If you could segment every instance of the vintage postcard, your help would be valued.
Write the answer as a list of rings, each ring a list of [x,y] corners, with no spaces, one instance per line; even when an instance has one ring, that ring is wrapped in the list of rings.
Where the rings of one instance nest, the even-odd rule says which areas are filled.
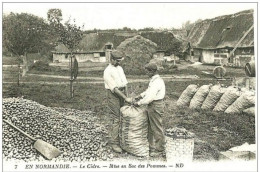
[[[257,171],[257,127],[257,98],[258,2],[234,2],[230,3],[218,2],[141,2],[65,2],[2,2],[2,166],[2,172],[38,171],[189,171]]]

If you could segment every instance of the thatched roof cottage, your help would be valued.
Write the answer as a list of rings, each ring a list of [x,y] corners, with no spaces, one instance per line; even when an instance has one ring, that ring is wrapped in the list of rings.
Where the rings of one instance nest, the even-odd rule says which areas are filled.
[[[200,61],[198,62],[213,64],[213,63],[239,66],[243,67],[248,62],[254,59],[254,17],[253,10],[247,10],[235,14],[222,16],[211,19],[205,20],[195,24],[195,25],[191,30],[188,36],[189,46],[188,50],[188,54],[186,57],[187,60],[196,61]]]

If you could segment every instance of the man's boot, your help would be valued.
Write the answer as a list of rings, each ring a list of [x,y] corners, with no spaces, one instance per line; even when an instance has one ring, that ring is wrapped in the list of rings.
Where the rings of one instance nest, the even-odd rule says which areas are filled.
[[[122,149],[117,145],[114,144],[112,145],[111,146],[114,152],[118,153],[122,153]]]
[[[160,157],[164,157],[164,152],[153,151],[149,153],[150,158],[151,157],[154,157],[159,158]]]

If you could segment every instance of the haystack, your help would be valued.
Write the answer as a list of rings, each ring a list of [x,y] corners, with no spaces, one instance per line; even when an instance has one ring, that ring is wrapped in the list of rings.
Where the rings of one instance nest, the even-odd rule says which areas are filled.
[[[144,65],[148,63],[152,58],[153,53],[155,53],[158,45],[148,39],[146,39],[139,35],[136,36],[131,38],[127,39],[120,44],[117,48],[117,50],[123,52],[125,55],[125,57],[121,64],[124,69],[125,73],[130,74],[139,74],[144,73]]]

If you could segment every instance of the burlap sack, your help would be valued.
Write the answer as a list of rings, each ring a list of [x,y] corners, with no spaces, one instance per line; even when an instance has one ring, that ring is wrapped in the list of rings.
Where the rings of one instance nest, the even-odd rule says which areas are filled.
[[[177,101],[177,106],[181,107],[182,106],[189,106],[191,100],[194,95],[197,91],[198,90],[198,86],[194,84],[192,84],[188,86],[183,92]]]
[[[203,103],[209,92],[210,88],[213,85],[204,85],[200,87],[193,97],[190,103],[189,107],[192,109],[200,109]]]
[[[255,96],[254,92],[248,91],[244,92],[239,98],[238,97],[236,101],[225,110],[225,114],[226,113],[230,114],[239,113],[246,109],[255,105]]]
[[[255,115],[255,106],[248,108],[244,110],[243,109],[243,113],[245,113],[249,115]]]
[[[212,86],[209,92],[209,93],[206,98],[201,107],[201,109],[206,110],[212,110],[216,105],[219,100],[220,100],[221,96],[225,93],[226,89],[225,87],[221,87],[221,85],[216,85]]]
[[[120,110],[122,114],[121,120],[121,124],[119,133],[120,139],[120,144],[121,148],[128,152],[137,156],[148,157],[149,155],[149,145],[147,137],[148,133],[148,118],[147,116],[146,109],[143,107],[138,108],[133,106],[125,106],[120,109]]]
[[[239,89],[232,86],[231,86],[227,88],[225,92],[220,99],[213,110],[213,111],[222,112],[223,112],[241,95],[241,92],[238,90]]]

